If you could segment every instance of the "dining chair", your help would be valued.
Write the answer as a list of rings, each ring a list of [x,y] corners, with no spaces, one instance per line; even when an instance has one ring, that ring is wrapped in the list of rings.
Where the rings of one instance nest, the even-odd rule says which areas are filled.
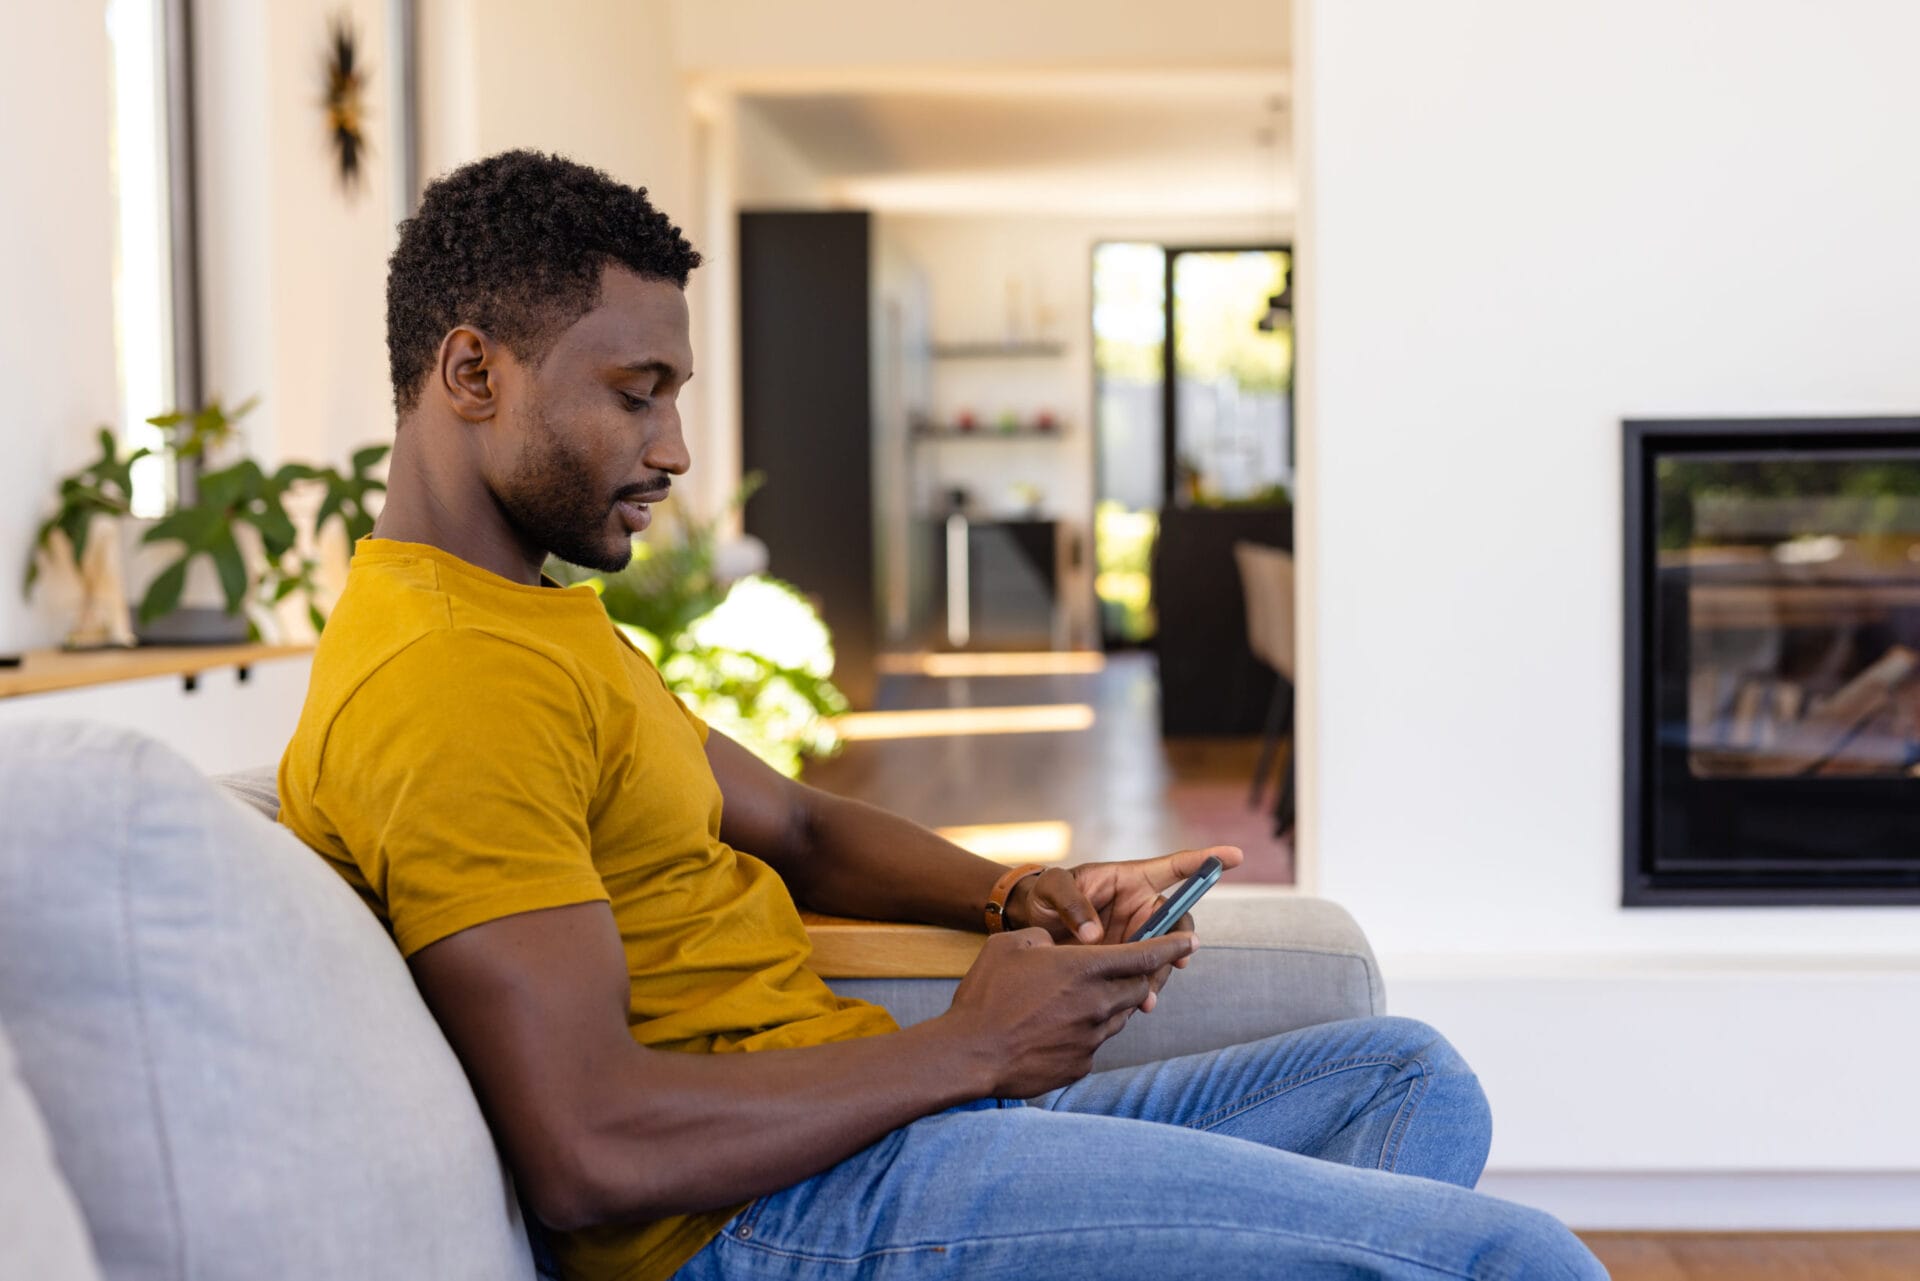
[[[1287,761],[1275,806],[1275,835],[1283,834],[1292,827],[1294,802],[1294,751],[1291,743],[1294,699],[1294,562],[1289,552],[1242,539],[1233,547],[1244,593],[1249,646],[1254,656],[1277,674],[1260,751],[1251,785],[1249,807],[1260,806],[1282,737],[1289,739]]]

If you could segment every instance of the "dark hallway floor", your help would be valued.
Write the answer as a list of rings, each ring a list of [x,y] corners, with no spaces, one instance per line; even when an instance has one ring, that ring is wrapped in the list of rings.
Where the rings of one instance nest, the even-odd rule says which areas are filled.
[[[865,799],[933,827],[1039,825],[955,837],[1003,861],[1084,861],[1146,857],[1177,849],[1224,843],[1240,845],[1248,859],[1228,883],[1284,885],[1294,881],[1291,842],[1272,836],[1271,799],[1257,811],[1247,808],[1247,790],[1259,742],[1254,739],[1161,740],[1158,731],[1157,684],[1150,654],[1112,655],[1098,671],[1038,675],[942,676],[899,674],[884,677],[878,702],[881,712],[958,708],[1089,708],[1093,724],[1085,728],[1016,733],[967,733],[851,740],[838,758],[809,766],[805,780],[828,790]],[[885,716],[863,725],[886,730]],[[983,848],[980,839],[1000,842],[1001,849]]]

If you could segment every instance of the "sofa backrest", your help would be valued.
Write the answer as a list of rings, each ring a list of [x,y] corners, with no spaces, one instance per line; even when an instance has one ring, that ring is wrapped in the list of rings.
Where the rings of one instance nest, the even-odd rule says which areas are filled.
[[[516,1200],[473,1093],[386,932],[356,895],[294,836],[233,801],[167,748],[128,732],[66,722],[0,726],[0,1012],[108,1278],[532,1277],[533,1268]]]

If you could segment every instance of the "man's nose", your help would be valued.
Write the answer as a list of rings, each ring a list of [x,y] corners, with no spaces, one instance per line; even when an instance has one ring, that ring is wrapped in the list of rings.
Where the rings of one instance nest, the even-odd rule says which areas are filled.
[[[685,442],[681,419],[677,406],[669,406],[665,412],[655,416],[654,429],[643,455],[643,462],[650,468],[673,475],[685,474],[690,468],[690,456]]]

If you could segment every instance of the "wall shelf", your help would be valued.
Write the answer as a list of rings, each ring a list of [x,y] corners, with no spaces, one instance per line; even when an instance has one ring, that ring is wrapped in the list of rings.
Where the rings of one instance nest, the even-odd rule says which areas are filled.
[[[1044,340],[1012,341],[933,343],[930,348],[931,357],[941,360],[974,360],[1056,358],[1066,355],[1067,345],[1064,341]]]
[[[313,646],[304,644],[275,645],[247,644],[202,646],[160,646],[80,652],[52,649],[29,651],[18,666],[0,668],[0,699],[166,676],[180,676],[188,685],[207,671],[231,667],[245,673],[256,663],[311,655]]]
[[[994,440],[1006,441],[1021,440],[1063,440],[1068,434],[1061,429],[1041,430],[1029,427],[1010,431],[993,428],[980,428],[969,430],[950,428],[919,429],[911,432],[910,437],[917,442]]]

